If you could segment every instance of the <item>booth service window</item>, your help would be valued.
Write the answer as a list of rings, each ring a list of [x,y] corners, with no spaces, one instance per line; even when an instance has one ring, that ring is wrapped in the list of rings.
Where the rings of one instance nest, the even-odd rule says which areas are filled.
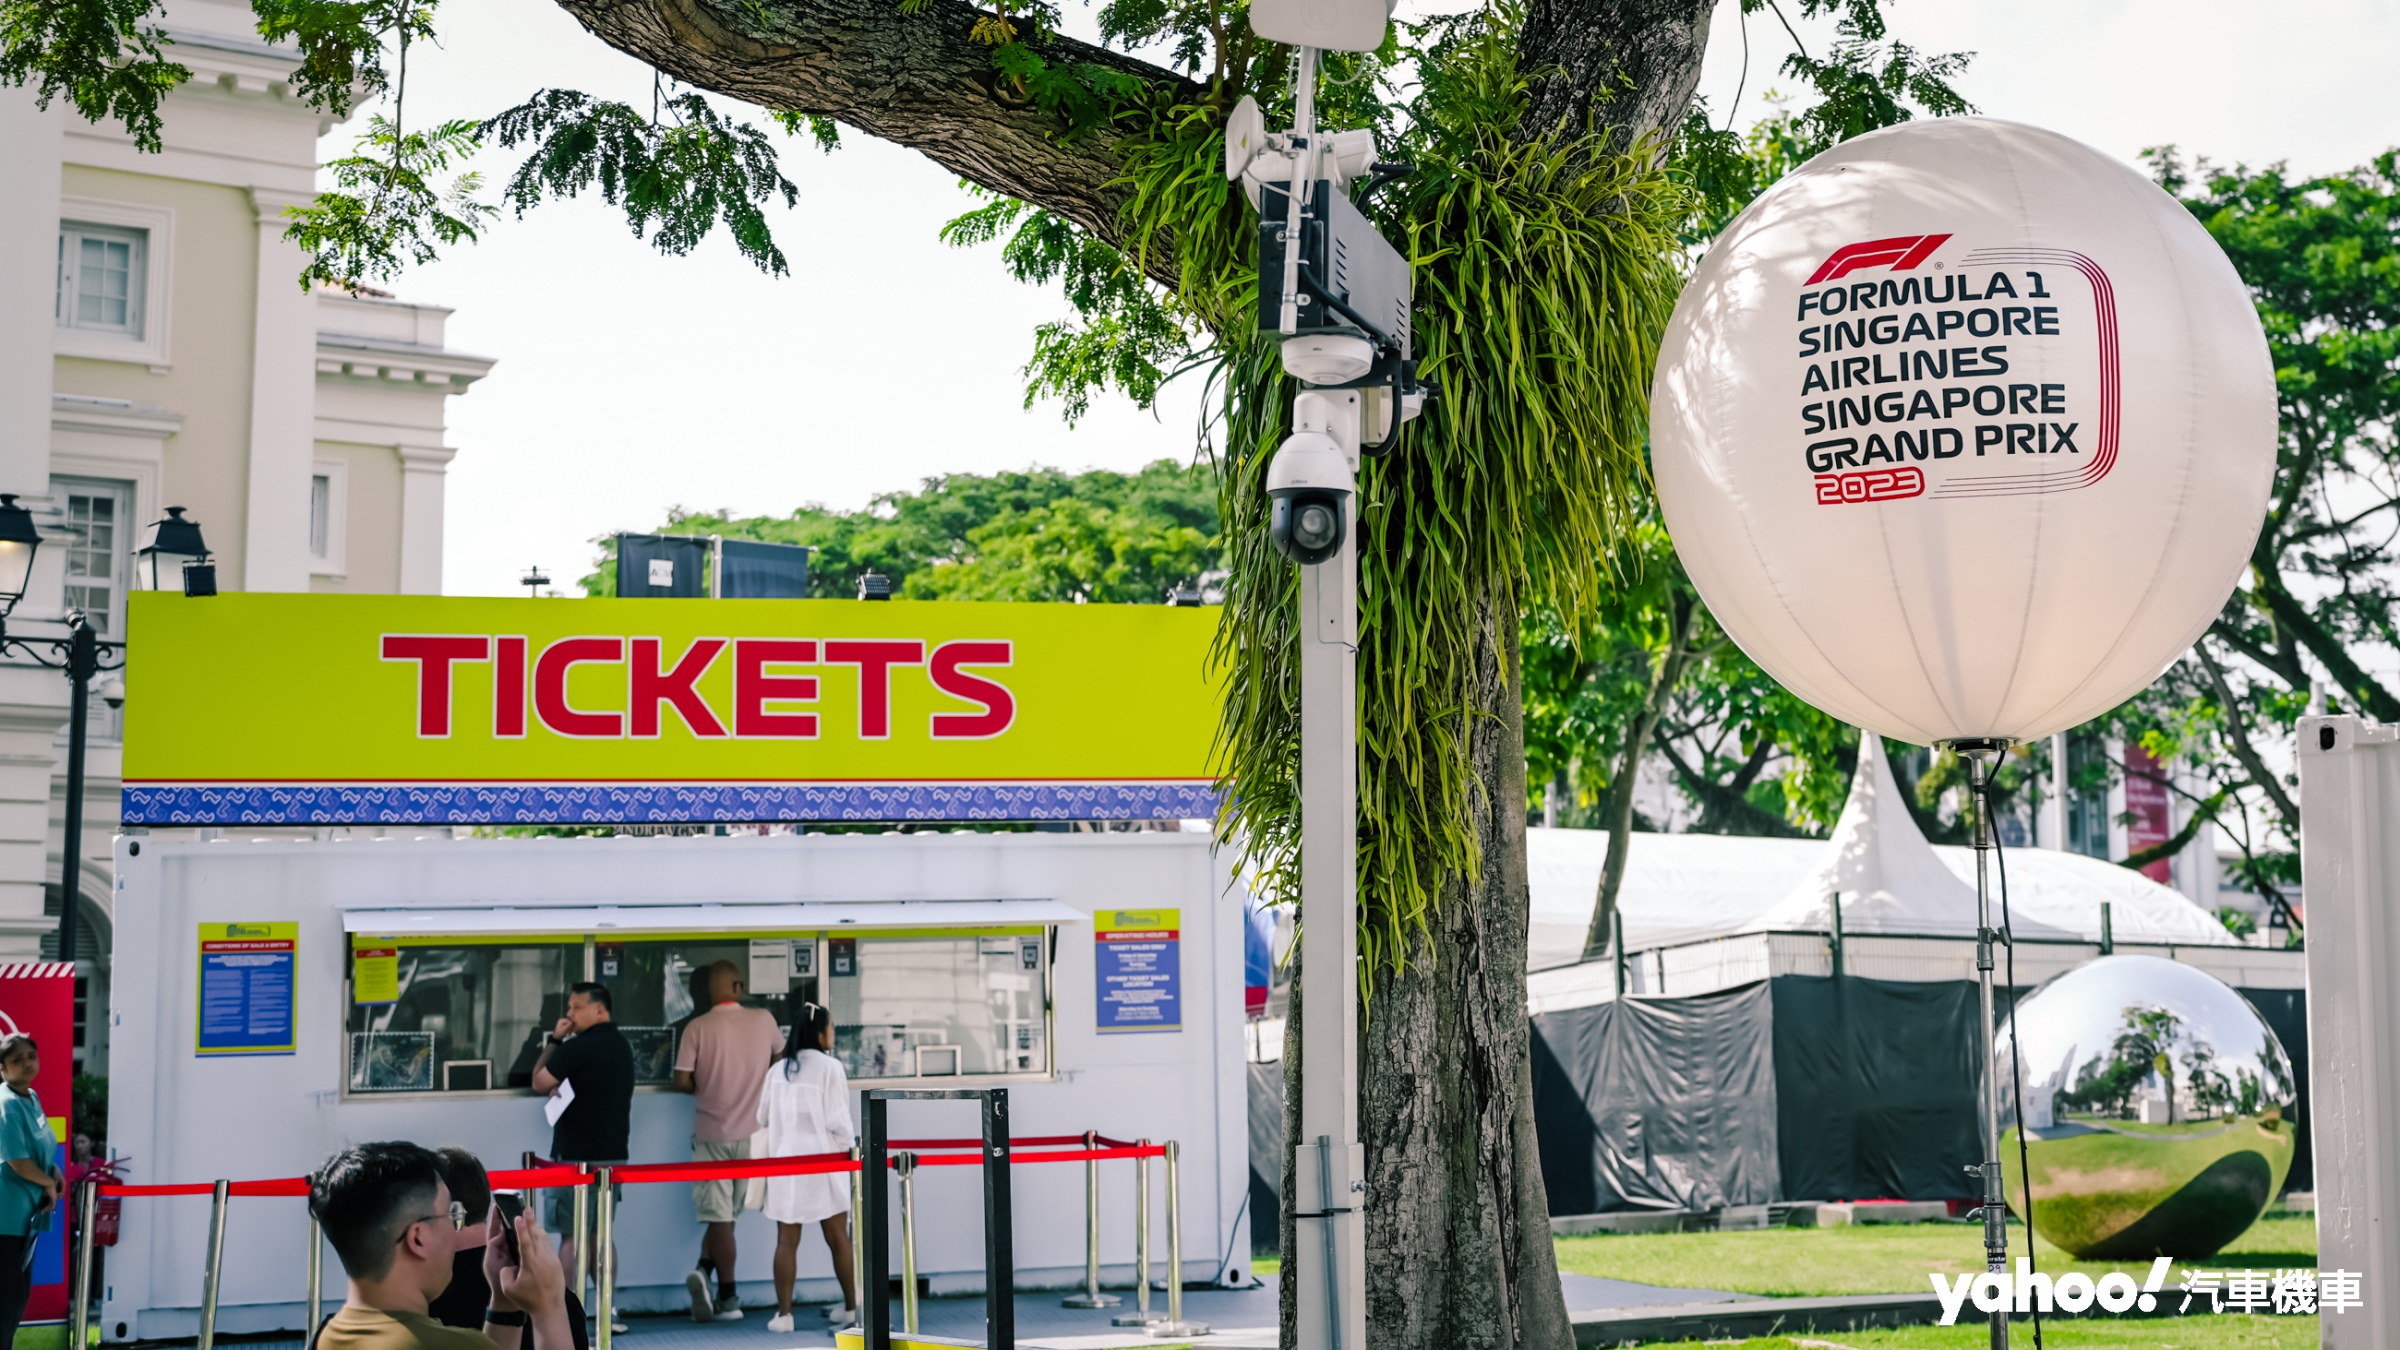
[[[528,1090],[543,1038],[562,1014],[570,985],[588,977],[610,987],[614,1022],[633,1048],[638,1085],[669,1087],[679,1036],[693,1018],[709,1010],[709,971],[718,961],[730,961],[747,976],[749,1003],[769,1010],[786,1029],[799,1002],[825,1003],[835,1021],[835,1053],[853,1080],[1047,1075],[1050,1071],[1048,937],[1039,931],[1017,934],[765,939],[717,934],[689,939],[512,938],[497,942],[411,938],[404,944],[358,935],[350,955],[345,1090],[362,1095]]]

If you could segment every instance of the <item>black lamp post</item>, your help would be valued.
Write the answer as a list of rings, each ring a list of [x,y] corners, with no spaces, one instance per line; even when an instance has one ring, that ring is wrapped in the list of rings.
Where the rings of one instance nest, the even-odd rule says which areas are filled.
[[[124,667],[125,645],[100,640],[80,610],[67,613],[67,638],[26,640],[6,634],[6,619],[26,593],[41,540],[29,510],[17,504],[15,494],[0,494],[0,655],[14,653],[67,674],[71,690],[62,869],[62,910],[59,931],[59,958],[74,963],[87,751],[87,722],[91,681],[101,672]],[[153,541],[138,552],[149,561],[153,588],[162,573],[173,579],[178,565],[186,596],[215,595],[214,569],[196,523],[182,519],[182,508],[168,508],[168,516],[153,527]]]

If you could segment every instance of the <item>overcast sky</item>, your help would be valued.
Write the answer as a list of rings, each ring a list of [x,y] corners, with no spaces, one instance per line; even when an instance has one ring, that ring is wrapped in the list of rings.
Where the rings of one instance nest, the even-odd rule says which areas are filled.
[[[500,359],[491,377],[451,404],[446,589],[453,594],[512,594],[525,567],[539,563],[564,589],[593,564],[592,536],[659,525],[671,506],[778,514],[809,501],[850,508],[936,473],[1044,466],[1125,468],[1191,453],[1197,389],[1171,392],[1157,417],[1113,402],[1069,430],[1051,404],[1023,410],[1020,373],[1036,325],[1067,312],[1059,295],[1008,280],[993,250],[951,250],[935,237],[941,223],[974,203],[945,172],[910,154],[855,135],[830,156],[794,143],[785,163],[802,201],[771,216],[792,275],[771,279],[740,258],[720,231],[689,258],[665,258],[629,235],[619,214],[595,200],[545,206],[397,282],[403,297],[451,306],[450,345]],[[2303,172],[2352,166],[2400,141],[2390,54],[2400,50],[2400,3],[2347,0],[2268,6],[2200,0],[1902,0],[1889,10],[1895,36],[1923,50],[1977,53],[1961,88],[1983,113],[2050,127],[2123,157],[2167,141],[2224,163],[2286,160]],[[589,36],[549,0],[456,0],[441,11],[442,47],[411,53],[409,119],[486,116],[548,83],[643,103],[650,72]],[[1792,40],[1770,14],[1747,20],[1748,70],[1737,0],[1717,11],[1702,85],[1717,118],[1746,125],[1763,114]],[[1799,36],[1821,55],[1831,25],[1801,24]],[[481,166],[497,179],[511,162],[494,153]],[[338,129],[324,153],[342,154],[348,138]]]

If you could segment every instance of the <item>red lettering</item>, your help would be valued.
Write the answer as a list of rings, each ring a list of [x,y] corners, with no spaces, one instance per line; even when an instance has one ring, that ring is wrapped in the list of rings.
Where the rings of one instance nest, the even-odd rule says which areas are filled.
[[[925,663],[924,643],[912,640],[838,640],[825,643],[825,664],[853,664],[859,666],[859,737],[872,740],[888,739],[890,732],[890,668],[894,665],[917,665]]]
[[[818,696],[818,679],[813,676],[775,676],[765,673],[768,665],[815,664],[818,644],[810,639],[740,639],[735,642],[734,709],[734,734],[738,737],[815,739],[819,733],[816,713],[780,713],[767,711],[769,701],[815,701]]]
[[[1006,641],[952,641],[940,645],[933,654],[929,674],[934,685],[945,694],[981,706],[982,711],[971,713],[936,713],[931,716],[931,734],[934,739],[984,739],[1003,734],[1013,722],[1016,707],[1010,690],[991,680],[964,672],[962,666],[1008,666],[1013,664],[1013,644]]]
[[[457,661],[488,661],[490,642],[485,636],[411,635],[385,634],[381,640],[381,658],[386,661],[412,660],[419,663],[417,733],[420,738],[447,738],[450,733],[453,682],[451,664]]]
[[[495,738],[523,738],[527,731],[527,671],[528,639],[523,636],[501,636],[494,639],[493,706]]]
[[[624,715],[616,712],[584,712],[570,707],[567,696],[568,673],[574,665],[590,662],[623,662],[625,640],[620,637],[577,637],[560,639],[545,646],[534,663],[533,700],[535,715],[548,730],[561,736],[579,738],[614,738],[623,736]]]
[[[655,738],[661,734],[660,704],[670,705],[695,737],[724,737],[726,728],[697,692],[695,685],[728,643],[723,638],[697,638],[686,649],[671,671],[660,670],[661,640],[654,637],[631,638],[630,667],[630,705],[631,735],[636,738]]]

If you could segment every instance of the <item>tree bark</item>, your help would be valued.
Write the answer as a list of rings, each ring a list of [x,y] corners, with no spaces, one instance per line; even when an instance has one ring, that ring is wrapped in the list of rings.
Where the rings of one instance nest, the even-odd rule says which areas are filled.
[[[1626,736],[1626,741],[1607,795],[1605,820],[1610,836],[1584,952],[1585,960],[1598,959],[1610,946],[1617,901],[1629,857],[1636,779],[1643,756],[1690,659],[1689,639],[1697,608],[1697,598],[1678,587],[1673,600],[1674,622],[1666,649],[1654,670],[1644,705]]]
[[[1534,135],[1564,124],[1571,132],[1605,126],[1621,148],[1652,132],[1672,133],[1684,116],[1698,81],[1713,5],[1707,0],[1530,0],[1520,43],[1520,69],[1535,80],[1524,125]]]

